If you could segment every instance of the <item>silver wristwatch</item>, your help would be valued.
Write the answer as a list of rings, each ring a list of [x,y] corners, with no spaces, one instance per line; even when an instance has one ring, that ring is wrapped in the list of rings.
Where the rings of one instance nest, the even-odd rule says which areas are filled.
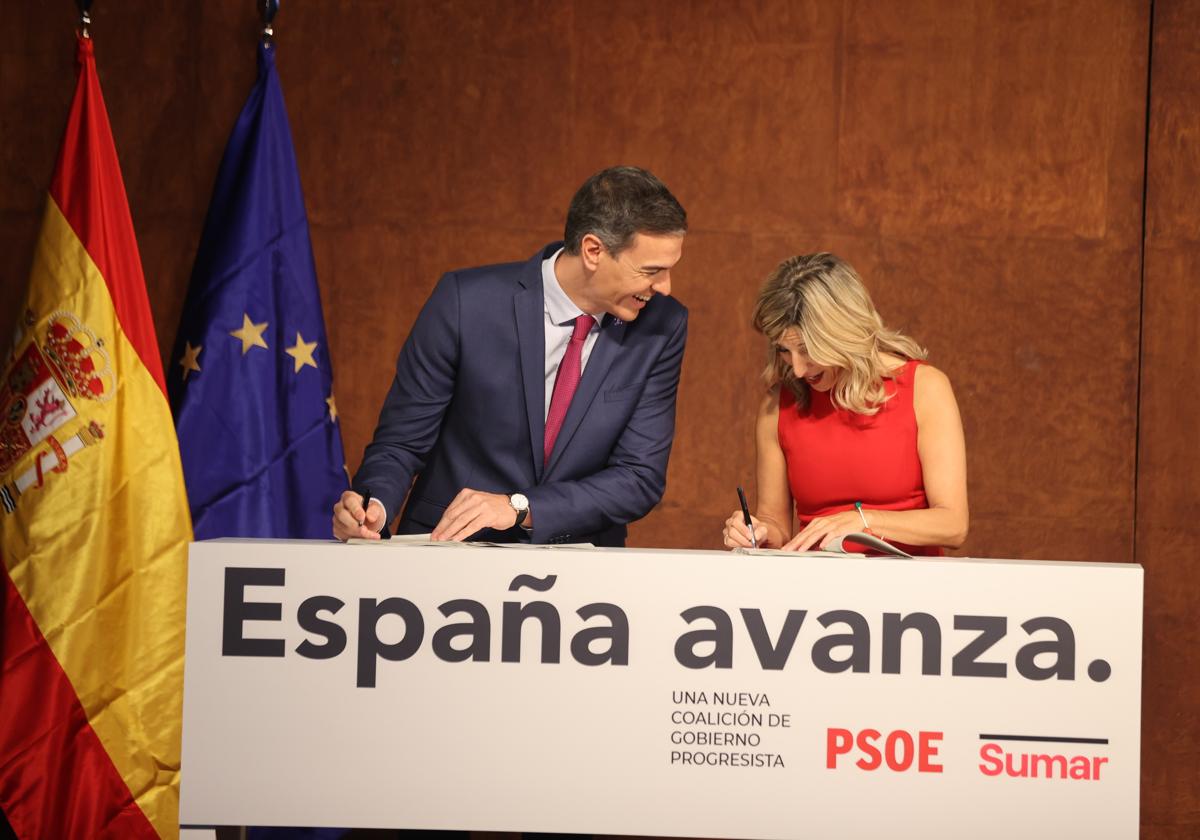
[[[529,501],[527,497],[520,493],[514,493],[508,496],[508,501],[510,505],[516,512],[516,517],[515,526],[521,526],[527,517],[529,512]]]

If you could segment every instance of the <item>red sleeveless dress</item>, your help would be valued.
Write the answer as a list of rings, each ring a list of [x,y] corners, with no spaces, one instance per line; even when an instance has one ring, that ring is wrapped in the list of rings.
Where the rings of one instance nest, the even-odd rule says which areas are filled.
[[[917,427],[913,403],[915,371],[921,362],[912,359],[895,372],[895,379],[884,379],[885,390],[891,396],[875,415],[861,415],[833,405],[830,392],[811,391],[808,411],[801,410],[789,388],[781,387],[778,436],[786,461],[789,485],[801,528],[813,518],[853,509],[856,501],[862,502],[864,509],[907,510],[928,508],[917,444]],[[913,555],[942,555],[944,550],[935,546],[915,546],[893,543]]]

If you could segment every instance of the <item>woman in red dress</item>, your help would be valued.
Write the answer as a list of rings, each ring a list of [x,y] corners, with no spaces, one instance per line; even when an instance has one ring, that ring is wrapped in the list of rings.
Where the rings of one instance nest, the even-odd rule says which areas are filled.
[[[786,259],[767,279],[756,304],[754,325],[770,342],[766,379],[770,389],[760,408],[756,427],[758,506],[752,521],[758,546],[800,551],[821,548],[837,537],[856,532],[871,533],[914,554],[939,554],[964,542],[968,528],[965,446],[961,421],[951,385],[944,373],[924,361],[926,353],[912,338],[885,327],[856,271],[835,255],[822,253]],[[750,547],[750,534],[739,509],[725,522],[724,541],[728,547]]]

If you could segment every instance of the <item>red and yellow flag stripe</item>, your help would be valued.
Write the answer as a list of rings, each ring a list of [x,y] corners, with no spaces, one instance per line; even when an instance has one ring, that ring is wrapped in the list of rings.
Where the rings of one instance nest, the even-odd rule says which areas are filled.
[[[4,566],[0,660],[0,805],[20,838],[177,837],[186,559],[191,527],[177,445],[134,232],[89,38],[79,39],[79,77],[33,263],[27,297],[20,311],[13,360],[5,376],[0,435],[0,478],[6,507],[0,513],[0,557]]]

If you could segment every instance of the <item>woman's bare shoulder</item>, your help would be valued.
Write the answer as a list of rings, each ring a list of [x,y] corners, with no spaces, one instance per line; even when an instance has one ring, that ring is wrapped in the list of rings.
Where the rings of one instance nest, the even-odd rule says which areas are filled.
[[[915,366],[914,387],[918,389],[932,390],[951,389],[950,381],[947,375],[940,369],[927,362],[923,362]]]
[[[919,417],[923,414],[932,411],[943,412],[948,409],[956,409],[956,401],[949,377],[942,370],[927,363],[917,365],[914,377],[913,393],[914,407]]]

